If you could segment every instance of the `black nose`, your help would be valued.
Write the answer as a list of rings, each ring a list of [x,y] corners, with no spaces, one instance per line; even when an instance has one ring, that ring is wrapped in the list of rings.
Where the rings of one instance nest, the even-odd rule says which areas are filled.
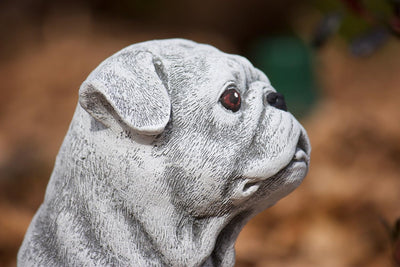
[[[281,93],[274,92],[270,92],[266,97],[267,102],[272,106],[282,110],[287,111],[287,108],[284,97]]]

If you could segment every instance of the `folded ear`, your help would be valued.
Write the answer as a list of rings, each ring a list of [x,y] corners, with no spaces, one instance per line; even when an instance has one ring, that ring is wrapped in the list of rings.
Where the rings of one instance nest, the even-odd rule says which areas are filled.
[[[156,135],[162,132],[169,121],[170,115],[170,99],[165,85],[162,62],[151,53],[146,51],[140,51],[129,49],[125,49],[104,61],[99,67],[94,70],[80,88],[79,95],[79,104],[94,118],[108,127],[124,124],[135,131],[140,134],[152,135]]]

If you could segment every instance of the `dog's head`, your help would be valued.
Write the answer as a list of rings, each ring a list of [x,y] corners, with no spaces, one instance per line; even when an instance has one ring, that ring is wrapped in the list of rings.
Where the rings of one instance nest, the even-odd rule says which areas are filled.
[[[80,104],[97,120],[108,127],[132,131],[140,135],[154,136],[153,155],[166,157],[164,175],[173,195],[173,201],[192,214],[200,216],[209,216],[222,214],[237,206],[255,207],[259,204],[263,207],[270,205],[297,187],[305,176],[308,168],[310,147],[306,132],[296,119],[287,111],[283,96],[276,92],[265,75],[243,57],[223,53],[213,47],[184,40],[177,40],[154,41],[133,45],[121,51],[105,61],[91,74],[81,87],[80,94]]]
[[[306,132],[297,120],[287,111],[283,96],[276,92],[265,75],[242,57],[223,53],[213,47],[179,39],[145,42],[125,48],[105,61],[89,76],[80,89],[80,104],[96,121],[104,125],[109,132],[106,138],[134,138],[141,136],[151,141],[147,143],[150,153],[146,152],[146,159],[151,160],[157,159],[156,171],[146,170],[147,174],[157,176],[157,184],[151,187],[152,194],[167,194],[172,205],[179,211],[195,218],[226,216],[231,218],[245,212],[252,215],[272,205],[297,187],[308,172],[310,146]],[[141,183],[137,179],[131,183]]]

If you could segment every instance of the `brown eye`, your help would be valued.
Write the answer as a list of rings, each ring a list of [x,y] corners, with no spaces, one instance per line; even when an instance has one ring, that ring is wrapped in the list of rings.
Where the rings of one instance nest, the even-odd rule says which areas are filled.
[[[220,100],[221,104],[227,109],[232,110],[230,111],[236,112],[240,109],[241,103],[241,99],[240,95],[238,91],[234,89],[228,89],[221,95]]]

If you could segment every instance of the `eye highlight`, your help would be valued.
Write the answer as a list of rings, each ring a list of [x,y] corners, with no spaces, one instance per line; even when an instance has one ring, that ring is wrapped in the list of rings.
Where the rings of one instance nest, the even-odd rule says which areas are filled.
[[[241,105],[241,97],[239,92],[235,89],[233,89],[232,88],[224,91],[219,100],[220,102],[225,108],[234,112],[236,112],[240,109]]]

